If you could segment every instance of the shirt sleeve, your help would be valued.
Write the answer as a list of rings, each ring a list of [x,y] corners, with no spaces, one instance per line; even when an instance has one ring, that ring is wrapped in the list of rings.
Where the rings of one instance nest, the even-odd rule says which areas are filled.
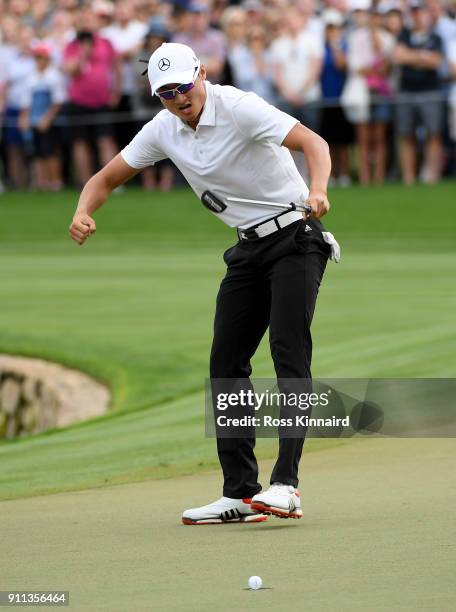
[[[168,157],[160,147],[158,135],[159,127],[159,114],[154,119],[145,125],[125,148],[120,152],[124,160],[130,167],[137,169],[141,169],[154,164]]]
[[[234,122],[241,133],[248,139],[260,141],[269,141],[280,146],[285,138],[294,126],[300,122],[297,119],[281,111],[264,100],[253,92],[249,92],[242,96],[232,107],[232,114]]]

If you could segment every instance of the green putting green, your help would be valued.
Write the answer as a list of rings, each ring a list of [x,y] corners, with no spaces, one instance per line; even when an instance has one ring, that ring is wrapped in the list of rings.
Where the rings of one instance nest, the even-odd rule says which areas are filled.
[[[1,550],[0,590],[70,590],[70,609],[85,611],[273,610],[370,611],[453,610],[456,594],[454,574],[455,441],[448,439],[395,439],[309,440],[302,462],[301,477],[304,517],[299,521],[272,519],[263,524],[183,527],[179,522],[182,510],[220,497],[220,479],[213,440],[204,439],[202,390],[207,367],[215,293],[224,268],[220,253],[233,242],[233,233],[208,214],[188,190],[151,195],[132,189],[112,198],[96,216],[99,232],[81,249],[69,241],[67,230],[77,198],[73,192],[56,195],[9,194],[0,198],[0,256],[0,351],[49,358],[81,369],[111,385],[113,408],[104,417],[63,430],[0,444]],[[314,376],[319,377],[450,377],[454,375],[454,234],[454,184],[431,187],[358,189],[336,190],[332,193],[333,210],[325,223],[343,245],[343,263],[328,266],[314,324]],[[266,485],[277,442],[260,439],[261,481]],[[274,375],[266,341],[253,361],[257,377]],[[261,575],[266,588],[256,592],[246,590],[249,575]]]
[[[2,551],[1,589],[70,590],[70,609],[86,612],[105,610],[112,612],[138,611],[205,612],[284,610],[385,612],[418,610],[440,612],[454,609],[455,587],[454,507],[456,503],[455,440],[366,440],[304,456],[301,487],[304,515],[301,520],[272,519],[256,525],[183,526],[180,522],[181,509],[217,498],[220,494],[219,472],[10,501],[0,503]],[[254,592],[245,589],[250,575],[262,576],[265,589]],[[262,482],[266,483],[271,467],[270,462],[261,463]]]
[[[67,231],[76,204],[77,194],[8,194],[0,197],[0,242],[1,268],[0,351],[48,358],[79,368],[108,383],[113,391],[113,408],[105,417],[65,430],[0,444],[0,499],[7,499],[195,473],[217,466],[213,442],[203,438],[203,386],[206,375],[215,297],[224,268],[221,253],[234,241],[234,233],[209,214],[187,188],[153,196],[132,188],[112,198],[96,215],[98,231],[82,249],[70,241]],[[432,187],[387,186],[383,188],[334,190],[331,196],[333,208],[325,223],[341,242],[344,258],[339,266],[330,263],[321,291],[313,329],[315,350],[313,372],[316,377],[453,376],[455,294],[451,281],[456,263],[455,248],[454,184],[445,183]],[[256,376],[274,375],[266,340],[253,361]],[[276,446],[270,441],[260,441],[259,457],[272,457]],[[308,450],[321,448],[321,442],[311,441]]]

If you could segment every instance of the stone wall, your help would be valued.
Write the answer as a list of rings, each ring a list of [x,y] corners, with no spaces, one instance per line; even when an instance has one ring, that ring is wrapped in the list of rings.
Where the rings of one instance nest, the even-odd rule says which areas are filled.
[[[110,392],[105,386],[81,372],[39,359],[33,359],[0,354],[0,438],[12,439],[64,426],[91,418],[107,411],[110,401]]]

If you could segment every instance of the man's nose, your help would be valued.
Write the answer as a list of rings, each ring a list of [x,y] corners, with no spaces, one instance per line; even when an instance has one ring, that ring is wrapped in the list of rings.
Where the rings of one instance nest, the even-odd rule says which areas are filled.
[[[174,100],[177,105],[179,105],[183,104],[187,102],[187,99],[186,94],[179,93],[177,90],[176,93]]]

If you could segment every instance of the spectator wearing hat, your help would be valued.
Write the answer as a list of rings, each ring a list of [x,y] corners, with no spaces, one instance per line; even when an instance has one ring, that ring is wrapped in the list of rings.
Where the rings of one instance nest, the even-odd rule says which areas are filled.
[[[112,121],[109,116],[119,102],[121,91],[121,79],[122,73],[121,60],[110,42],[98,33],[99,25],[96,16],[90,8],[83,8],[76,15],[75,24],[77,33],[75,39],[66,46],[64,53],[64,70],[70,76],[69,84],[70,116],[73,129],[73,155],[79,182],[84,184],[93,173],[92,148],[96,148],[100,162],[104,165],[116,154],[117,149],[113,135]]]
[[[425,166],[423,170],[423,179],[431,184],[440,178],[442,166],[442,134],[444,109],[440,89],[439,68],[443,59],[441,38],[431,29],[429,12],[423,4],[414,0],[410,7],[411,28],[404,29],[400,36],[394,55],[394,59],[401,69],[399,88],[399,103],[396,108],[396,125],[401,141],[401,161],[403,181],[407,184],[414,183],[417,175],[417,158],[416,131],[419,126],[423,126],[426,132],[425,147]]]
[[[328,143],[330,148],[332,164],[332,182],[344,187],[350,185],[349,152],[349,147],[353,140],[353,130],[351,125],[347,120],[340,105],[340,98],[345,83],[347,64],[347,45],[343,34],[344,16],[335,9],[328,9],[322,13],[322,19],[325,26],[325,46],[322,73],[320,77],[322,96],[324,103],[321,120],[321,135]]]
[[[206,0],[191,1],[187,6],[188,22],[188,30],[180,32],[173,37],[173,42],[184,44],[190,46],[194,51],[206,68],[208,80],[214,83],[219,83],[222,79],[226,57],[226,44],[224,36],[220,31],[210,27],[210,7]]]
[[[241,8],[245,11],[247,18],[248,23],[252,25],[256,24],[257,25],[262,24],[264,17],[264,6],[261,0],[244,0],[241,4]]]
[[[47,44],[41,43],[34,46],[33,53],[36,64],[35,69],[28,79],[23,94],[19,124],[22,131],[26,133],[31,127],[33,136],[34,180],[34,185],[37,189],[56,191],[62,188],[61,168],[57,154],[57,139],[54,125],[54,121],[66,96],[64,82],[61,72],[51,62],[51,47]]]

